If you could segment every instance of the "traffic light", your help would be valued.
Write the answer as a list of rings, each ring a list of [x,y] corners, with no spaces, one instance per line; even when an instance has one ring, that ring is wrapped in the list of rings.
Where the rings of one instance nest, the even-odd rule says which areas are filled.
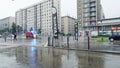
[[[74,31],[75,39],[76,40],[78,40],[78,22],[76,22],[74,26],[74,30],[75,32]]]

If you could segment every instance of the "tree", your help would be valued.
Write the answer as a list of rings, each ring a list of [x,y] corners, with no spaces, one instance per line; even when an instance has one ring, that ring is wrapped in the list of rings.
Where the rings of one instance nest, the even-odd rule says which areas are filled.
[[[41,29],[38,29],[38,34],[41,34]]]
[[[16,28],[16,29],[18,32],[18,33],[22,31],[23,30],[21,26],[17,25]]]
[[[17,31],[18,33],[21,32],[23,30],[21,26],[17,25],[15,25],[17,24],[13,22],[12,25],[12,29],[11,30],[12,34],[16,33]]]
[[[13,22],[12,25],[12,30],[11,28],[12,34],[13,34],[17,32],[17,27],[16,23]]]

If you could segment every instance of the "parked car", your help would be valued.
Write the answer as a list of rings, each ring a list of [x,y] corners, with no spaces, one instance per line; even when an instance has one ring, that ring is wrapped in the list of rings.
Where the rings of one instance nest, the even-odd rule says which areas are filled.
[[[113,34],[109,37],[109,41],[112,42],[116,41],[120,41],[120,32],[113,32]]]

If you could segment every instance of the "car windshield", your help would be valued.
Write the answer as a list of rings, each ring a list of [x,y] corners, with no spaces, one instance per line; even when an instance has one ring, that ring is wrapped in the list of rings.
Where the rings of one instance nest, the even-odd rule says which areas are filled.
[[[120,35],[120,33],[117,34]]]
[[[113,35],[120,35],[120,32],[114,32]]]

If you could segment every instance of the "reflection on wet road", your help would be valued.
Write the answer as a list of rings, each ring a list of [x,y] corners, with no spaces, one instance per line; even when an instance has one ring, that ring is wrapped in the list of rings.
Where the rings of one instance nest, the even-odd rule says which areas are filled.
[[[74,51],[69,50],[65,50],[49,48],[42,48],[38,46],[20,46],[18,47],[14,47],[10,48],[0,49],[0,68],[120,68],[120,55],[99,53],[91,52]]]

